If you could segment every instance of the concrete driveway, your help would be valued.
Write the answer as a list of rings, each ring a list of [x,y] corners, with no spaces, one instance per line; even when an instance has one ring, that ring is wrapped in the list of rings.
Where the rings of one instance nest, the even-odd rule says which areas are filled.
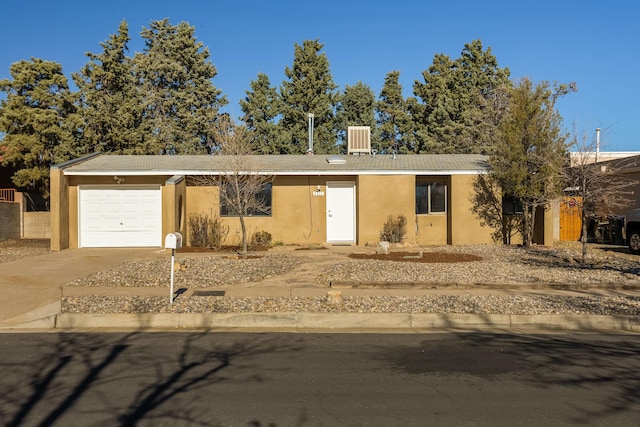
[[[20,259],[0,264],[1,273],[0,278],[0,326],[14,323],[18,323],[22,320],[45,317],[55,315],[60,312],[62,286],[66,283],[102,270],[107,269],[132,259],[154,255],[158,253],[159,248],[84,248],[52,252],[42,255]]]

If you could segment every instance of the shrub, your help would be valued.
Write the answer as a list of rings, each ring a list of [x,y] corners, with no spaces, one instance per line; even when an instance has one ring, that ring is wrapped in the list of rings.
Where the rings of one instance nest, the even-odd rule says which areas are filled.
[[[188,221],[189,231],[189,235],[190,245],[196,247],[205,247],[207,240],[207,228],[208,219],[206,215],[202,214],[191,214]]]
[[[218,250],[226,238],[229,231],[229,227],[224,225],[219,217],[215,216],[212,218],[205,214],[191,214],[188,221],[190,242],[191,246],[196,247],[207,247]]]
[[[221,220],[216,214],[209,224],[209,247],[215,249],[219,249],[222,245],[222,243],[226,240],[229,230],[229,226],[224,225]]]
[[[387,241],[391,243],[397,243],[402,242],[406,234],[406,230],[407,220],[404,215],[397,215],[394,217],[393,215],[389,215],[380,233],[380,241]]]
[[[272,235],[268,232],[263,230],[256,232],[252,235],[250,245],[256,247],[266,247],[271,245],[272,239]]]

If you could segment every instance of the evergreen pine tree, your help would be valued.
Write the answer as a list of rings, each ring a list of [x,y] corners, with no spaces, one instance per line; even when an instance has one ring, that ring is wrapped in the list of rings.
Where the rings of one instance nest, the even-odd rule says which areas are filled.
[[[465,97],[464,103],[468,112],[464,115],[466,125],[462,134],[463,138],[460,144],[460,152],[483,154],[490,154],[495,144],[498,126],[507,111],[507,94],[513,83],[509,80],[510,72],[508,68],[499,68],[497,58],[492,54],[490,46],[485,51],[479,39],[465,45],[458,63],[465,89],[462,93]]]
[[[240,105],[244,114],[243,119],[249,129],[255,136],[253,143],[254,152],[258,154],[284,154],[288,153],[291,147],[287,142],[282,130],[277,121],[281,116],[282,102],[277,92],[276,88],[272,87],[267,74],[259,73],[256,80],[251,82],[250,90],[246,92],[246,98],[240,101]]]
[[[415,131],[412,118],[409,109],[410,102],[404,98],[402,92],[403,88],[399,81],[400,71],[392,71],[386,75],[384,84],[380,94],[380,99],[376,105],[380,137],[380,142],[377,150],[383,153],[391,153],[395,152],[404,153],[416,152],[415,139]]]
[[[226,99],[211,81],[218,74],[216,69],[209,59],[209,51],[195,37],[193,27],[184,22],[174,26],[166,19],[152,22],[149,28],[143,28],[141,35],[145,42],[145,50],[135,56],[135,72],[141,92],[144,96],[143,104],[142,129],[144,133],[143,152],[151,154],[193,154],[216,150],[216,143],[212,128],[218,117],[219,109],[227,103]]]
[[[477,40],[465,45],[460,58],[452,61],[447,55],[441,54],[436,55],[431,66],[422,73],[424,82],[414,82],[414,94],[422,101],[414,108],[414,119],[420,132],[419,150],[423,152],[444,153],[478,153],[485,154],[491,152],[493,141],[485,137],[488,133],[483,125],[485,118],[493,113],[485,110],[495,104],[490,101],[497,91],[509,86],[509,70],[499,68],[495,56],[491,54],[491,49],[483,50],[481,41]]]
[[[305,40],[301,46],[295,44],[293,66],[285,68],[285,75],[289,80],[283,81],[280,92],[283,102],[283,116],[280,122],[283,131],[287,133],[291,146],[290,153],[303,153],[307,151],[308,143],[308,113],[314,114],[314,152],[322,154],[327,153],[335,153],[340,149],[337,145],[337,130],[335,116],[339,95],[336,91],[337,87],[334,83],[331,74],[327,57],[325,53],[320,53],[324,45],[317,40]]]
[[[64,75],[60,64],[33,58],[29,61],[22,60],[11,65],[10,72],[13,80],[5,79],[0,80],[0,90],[6,93],[6,99],[0,102],[0,132],[4,134],[2,142],[3,150],[3,165],[10,165],[18,168],[12,179],[18,188],[39,193],[47,200],[49,196],[49,172],[51,165],[65,161],[84,152],[77,142],[77,126],[79,122],[76,111],[74,94],[70,92],[67,79]]]
[[[132,59],[126,55],[129,39],[127,22],[122,21],[116,34],[110,36],[108,40],[102,43],[103,52],[99,54],[86,53],[90,60],[79,72],[73,75],[74,80],[80,91],[81,113],[84,121],[83,134],[85,142],[93,151],[123,154],[144,154],[141,144],[145,137],[140,131],[141,102],[139,90],[134,81]]]

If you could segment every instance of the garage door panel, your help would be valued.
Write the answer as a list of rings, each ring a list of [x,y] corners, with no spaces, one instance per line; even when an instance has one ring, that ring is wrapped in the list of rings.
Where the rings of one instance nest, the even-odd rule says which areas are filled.
[[[80,187],[80,247],[106,247],[161,246],[161,229],[162,225],[161,212],[161,192],[159,187],[143,187],[137,186],[132,188]]]

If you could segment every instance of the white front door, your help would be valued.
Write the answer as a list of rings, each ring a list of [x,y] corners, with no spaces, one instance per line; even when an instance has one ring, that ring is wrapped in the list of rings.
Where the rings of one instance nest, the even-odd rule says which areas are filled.
[[[162,205],[161,190],[159,186],[140,186],[123,185],[119,186],[81,186],[79,190],[79,247],[158,247],[162,245]]]
[[[355,182],[327,182],[326,203],[327,242],[347,242],[351,243],[355,242],[356,219],[355,210]]]

